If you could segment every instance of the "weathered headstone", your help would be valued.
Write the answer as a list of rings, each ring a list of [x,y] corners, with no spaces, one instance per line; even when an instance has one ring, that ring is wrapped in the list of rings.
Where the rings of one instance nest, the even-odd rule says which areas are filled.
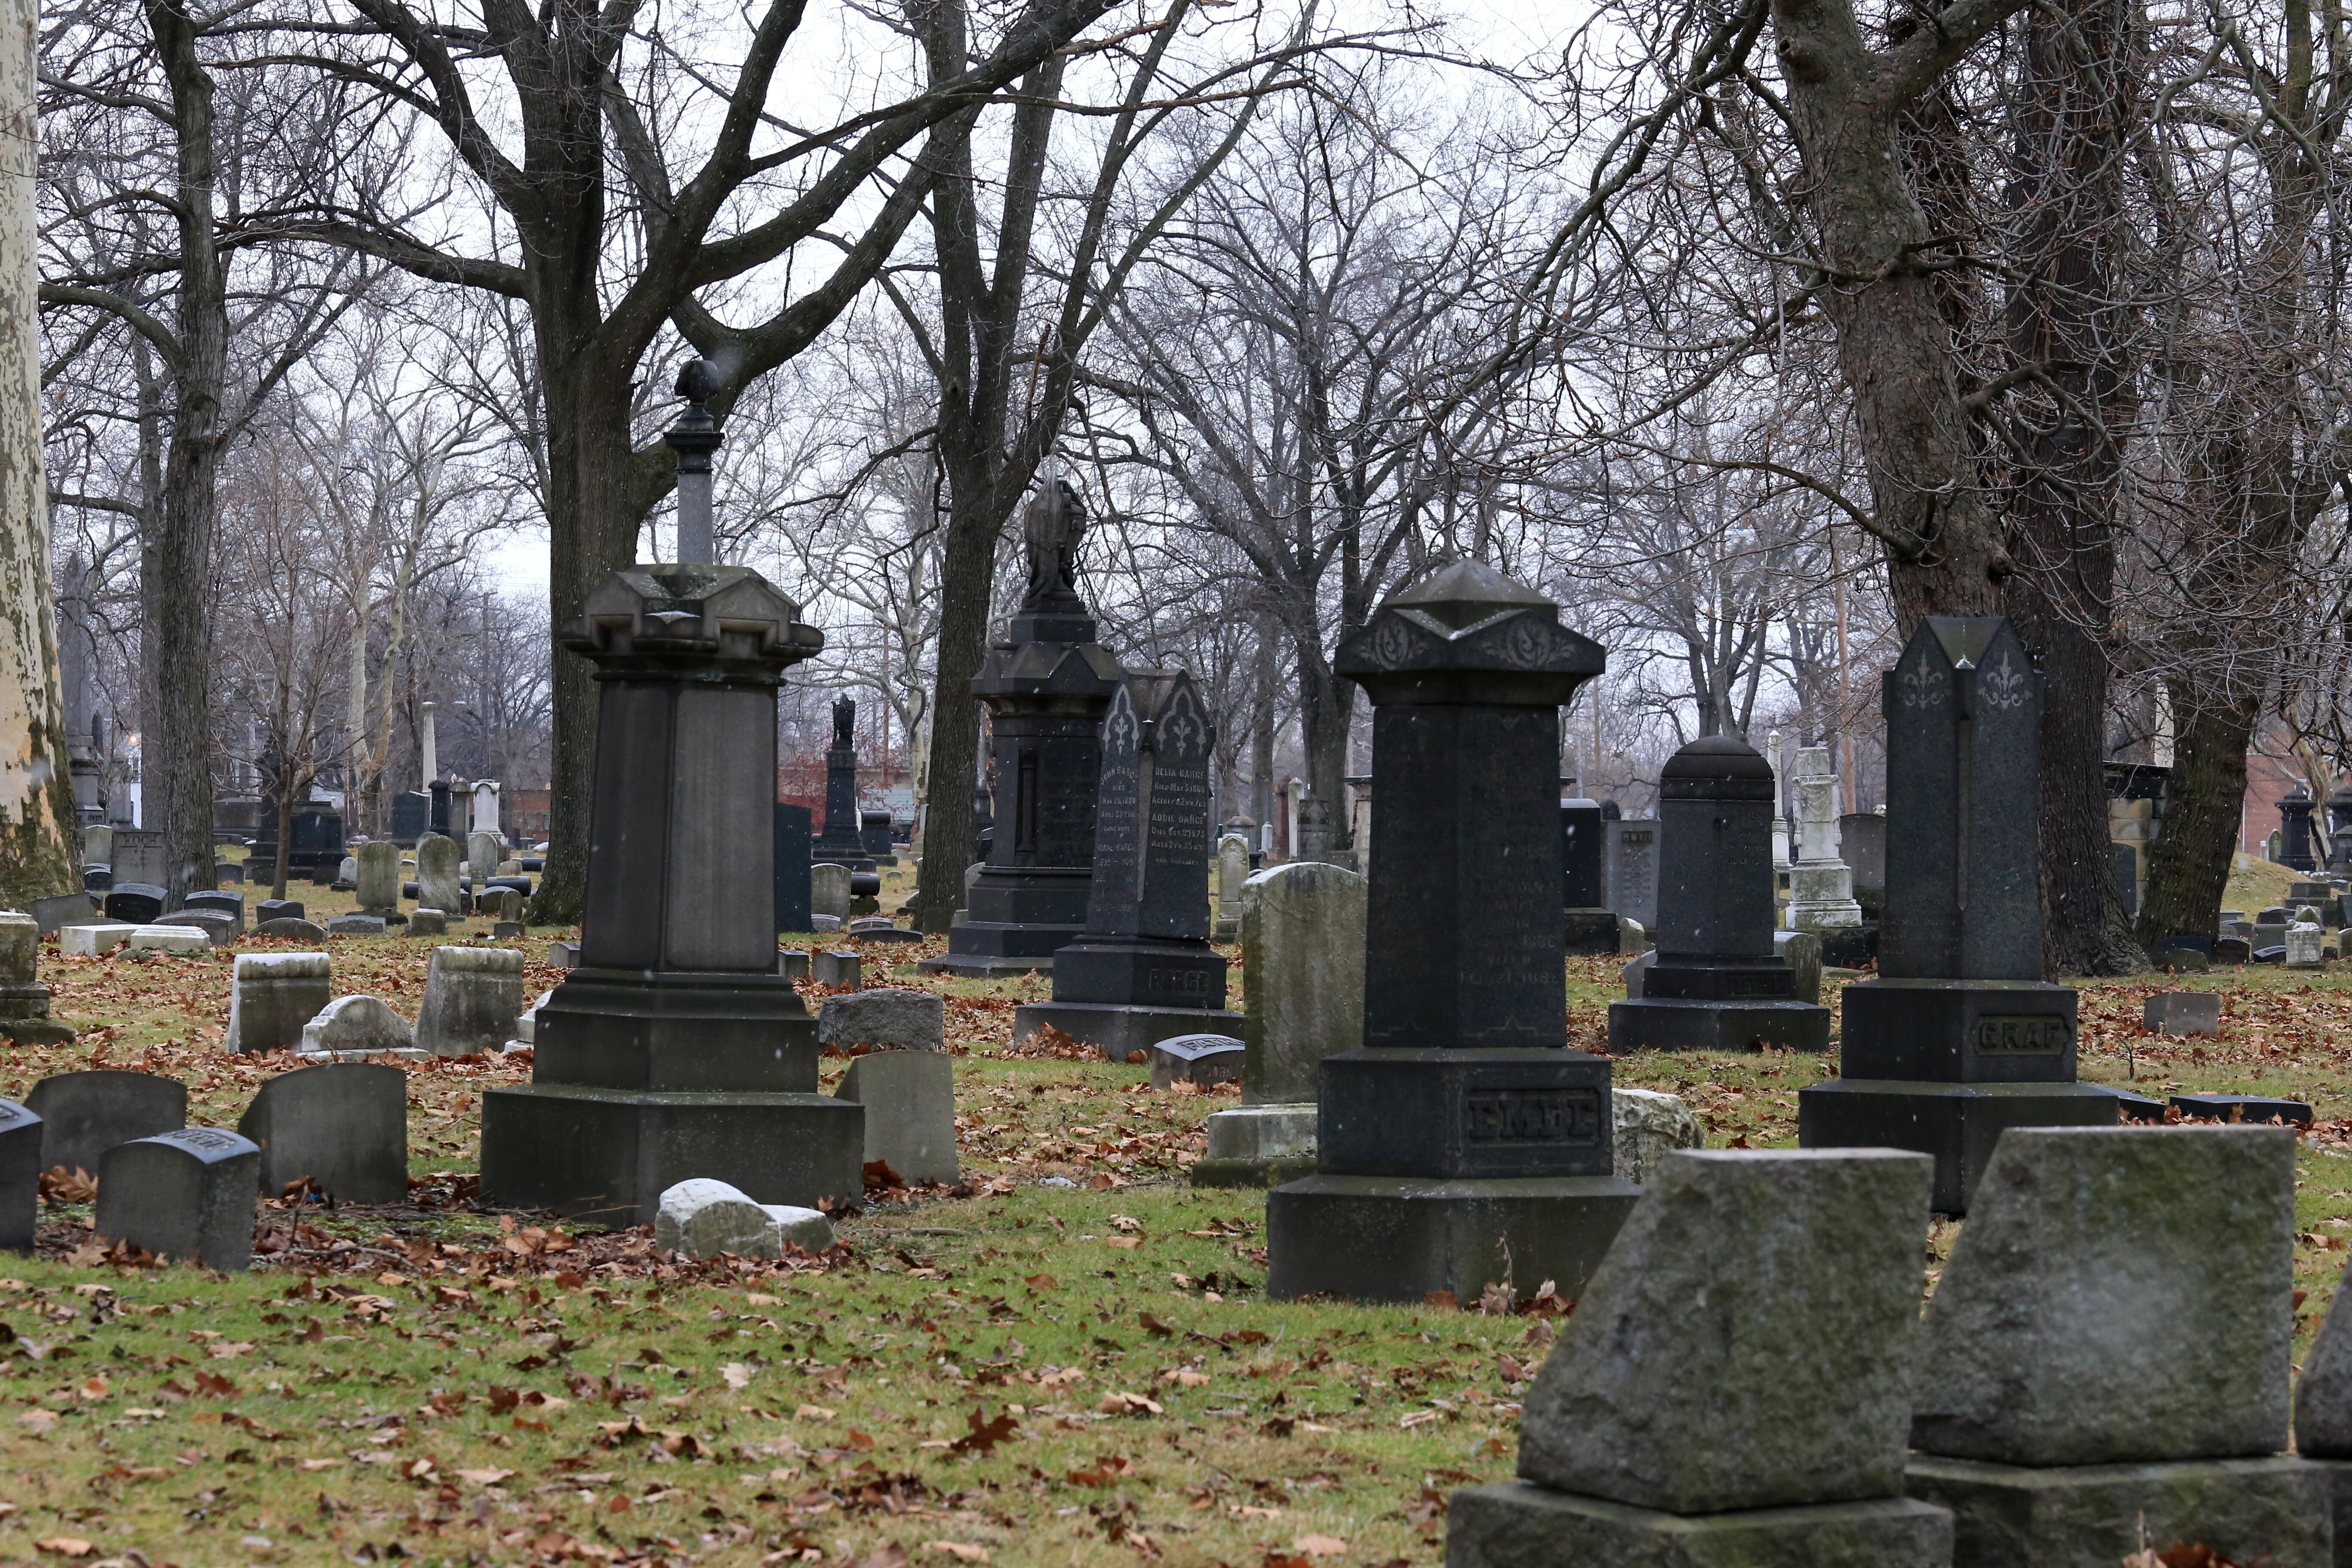
[[[1651,931],[1657,924],[1658,851],[1658,823],[1654,820],[1616,820],[1605,821],[1608,905],[1616,913]]]
[[[1235,1037],[1213,1034],[1191,1034],[1155,1042],[1145,1053],[1151,1088],[1163,1090],[1181,1081],[1203,1086],[1240,1082],[1248,1051],[1244,1041]]]
[[[333,1056],[342,1060],[362,1061],[386,1052],[419,1057],[411,1026],[401,1015],[380,999],[361,994],[334,998],[305,1024],[298,1051],[305,1056]]]
[[[1613,1174],[1643,1186],[1652,1181],[1666,1155],[1678,1150],[1701,1148],[1704,1143],[1704,1130],[1686,1102],[1676,1096],[1657,1091],[1619,1087],[1612,1089]]]
[[[1887,736],[1888,879],[1876,976],[1843,988],[1840,1078],[1800,1091],[1800,1138],[1805,1147],[1898,1147],[1936,1155],[1937,1211],[1962,1214],[2004,1128],[2114,1122],[2116,1102],[2104,1089],[2076,1082],[2076,998],[2073,989],[2042,982],[2042,917],[2037,875],[2041,678],[2004,618],[1926,617],[1883,682]]]
[[[861,957],[854,952],[837,951],[821,951],[811,953],[811,973],[816,984],[828,987],[849,991],[857,990],[861,981]]]
[[[236,929],[241,933],[245,926],[246,902],[243,894],[217,889],[205,889],[192,892],[182,902],[182,911],[210,910],[232,916]]]
[[[905,988],[878,988],[870,990],[855,990],[825,997],[819,1009],[817,1030],[819,1044],[846,1050],[855,1046],[934,1052],[943,1047],[943,1001],[937,994]]]
[[[257,925],[281,919],[300,920],[306,918],[305,905],[300,901],[290,900],[265,899],[255,907],[254,915]]]
[[[1943,1568],[1952,1562],[1953,1516],[1903,1495],[1913,1347],[1931,1173],[1921,1156],[1882,1150],[1832,1153],[1717,1151],[1669,1153],[1523,1400],[1517,1480],[1456,1491],[1448,1507],[1447,1563],[1454,1568],[1509,1568],[1521,1564],[1806,1563],[1854,1568]]]
[[[100,910],[97,900],[85,891],[58,895],[34,900],[32,911],[38,931],[43,934],[54,934],[68,925],[89,923],[99,919]]]
[[[1787,924],[1792,928],[1822,934],[1861,926],[1864,914],[1853,895],[1853,875],[1841,855],[1838,774],[1833,771],[1827,746],[1800,747],[1793,780],[1797,802]]]
[[[416,1025],[415,1042],[419,1048],[445,1058],[497,1052],[502,1048],[522,1007],[522,953],[514,950],[449,945],[432,950],[425,994]]]
[[[1886,817],[1878,813],[1847,813],[1839,817],[1841,853],[1851,872],[1853,888],[1858,902],[1864,904],[1866,915],[1875,910],[1882,903],[1886,886]]]
[[[1257,873],[1243,887],[1244,1018],[1241,1035],[1248,1048],[1242,1077],[1244,1105],[1209,1118],[1210,1153],[1192,1169],[1195,1185],[1266,1187],[1309,1174],[1314,1167],[1314,1106],[1321,1060],[1363,1042],[1367,879],[1339,867],[1293,863]],[[1250,1152],[1238,1161],[1217,1154],[1227,1143]],[[1220,1124],[1244,1121],[1263,1124],[1248,1131]],[[1305,1134],[1286,1145],[1280,1129]]]
[[[115,828],[104,823],[94,823],[81,828],[82,859],[85,864],[111,865]]]
[[[809,920],[813,912],[811,813],[808,807],[778,803],[774,807],[773,885],[776,931],[810,931]]]
[[[326,941],[327,932],[324,927],[306,920],[296,918],[281,918],[264,921],[252,933],[255,937],[292,941],[309,944],[315,944]]]
[[[1797,998],[1795,972],[1775,951],[1769,853],[1772,775],[1766,759],[1734,736],[1709,736],[1692,741],[1669,759],[1660,774],[1661,878],[1656,960],[1643,975],[1642,998],[1612,1002],[1609,1012],[1610,1049],[1735,1050],[1772,1047],[1818,1052],[1828,1047],[1828,1010]]]
[[[1797,1000],[1819,1005],[1823,968],[1823,942],[1821,937],[1810,931],[1782,930],[1772,932],[1774,951],[1790,967],[1794,977],[1794,994]]]
[[[1608,825],[1599,803],[1587,797],[1562,801],[1559,807],[1562,845],[1565,952],[1572,955],[1612,954],[1620,951],[1619,915],[1608,903],[1605,853]]]
[[[596,668],[599,694],[581,960],[538,1011],[530,1084],[489,1089],[483,1095],[480,1186],[486,1201],[630,1225],[652,1221],[664,1191],[691,1175],[725,1180],[763,1204],[861,1203],[862,1113],[819,1092],[815,1024],[791,982],[778,972],[772,896],[777,693],[786,668],[821,649],[823,635],[799,619],[799,606],[747,567],[682,564],[629,566],[591,590],[559,640]],[[509,1028],[522,1002],[518,952],[509,996],[499,1030]]]
[[[837,1099],[865,1107],[864,1160],[885,1162],[908,1183],[934,1182],[952,1185],[958,1179],[953,1085],[953,1058],[941,1053],[885,1050],[855,1058],[835,1092]]]
[[[980,978],[1051,970],[1057,950],[1081,934],[1088,916],[1102,756],[1098,731],[1121,672],[1115,657],[1096,641],[1097,625],[1076,587],[1076,560],[1087,521],[1082,504],[1067,483],[1055,479],[1027,504],[1023,521],[1028,572],[1024,595],[1003,641],[991,647],[972,685],[973,695],[988,709],[994,810],[983,871],[968,894],[965,917],[953,923],[947,954],[920,962],[919,971]]]
[[[398,911],[401,879],[398,844],[386,840],[360,845],[355,854],[357,902],[362,912],[384,916]]]
[[[29,1254],[34,1249],[37,1229],[43,1131],[42,1120],[26,1106],[0,1099],[0,1249]]]
[[[133,882],[127,884],[118,879],[103,901],[102,911],[106,920],[142,925],[152,923],[163,914],[168,896],[161,886]]]
[[[1560,922],[1532,917],[1559,896],[1559,708],[1606,662],[1601,647],[1559,626],[1555,604],[1480,563],[1453,560],[1391,597],[1339,650],[1335,668],[1363,688],[1374,707],[1374,865],[1368,896],[1363,1045],[1321,1063],[1317,1173],[1269,1194],[1267,1294],[1416,1301],[1439,1289],[1468,1301],[1506,1273],[1579,1297],[1639,1191],[1612,1175],[1609,1062],[1565,1047],[1565,963]]]
[[[740,1257],[777,1257],[787,1243],[811,1252],[822,1252],[835,1244],[831,1223],[821,1211],[793,1206],[759,1205],[728,1183],[708,1178],[692,1178],[674,1184],[660,1194],[655,1220],[655,1246],[663,1252],[680,1252],[698,1259],[729,1254]]]
[[[330,937],[373,937],[386,935],[387,924],[383,917],[357,913],[333,915],[326,921],[324,929]]]
[[[24,1103],[42,1122],[41,1170],[56,1167],[97,1173],[100,1154],[117,1143],[180,1129],[185,1125],[187,1095],[184,1084],[157,1075],[125,1069],[89,1069],[49,1076],[35,1083]]]
[[[2196,1542],[2231,1560],[2327,1563],[2324,1476],[2314,1467],[2284,1457],[2294,1321],[2294,1134],[2282,1128],[2013,1128],[2002,1138],[1924,1318],[1913,1386],[1908,1490],[1959,1516],[1958,1568],[2122,1561],[2147,1542]],[[2020,1539],[2011,1522],[2023,1518],[2040,1526]]]
[[[101,957],[126,944],[131,933],[140,928],[130,923],[106,922],[72,925],[62,929],[59,933],[61,953],[67,956]]]
[[[215,936],[197,923],[184,924],[166,922],[133,927],[124,946],[131,952],[155,952],[183,957],[197,957],[209,953],[215,944]]]
[[[247,1138],[223,1129],[198,1127],[173,1131],[116,1144],[100,1155],[94,1231],[100,1242],[122,1242],[171,1262],[195,1263],[224,1272],[241,1272],[250,1266],[260,1152]]]
[[[257,1182],[263,1196],[277,1197],[289,1184],[308,1176],[321,1192],[342,1203],[386,1204],[404,1201],[407,1192],[407,1074],[383,1064],[353,1063],[306,1067],[271,1078],[262,1085],[236,1128],[260,1150]]]
[[[308,1023],[333,996],[330,958],[325,952],[264,952],[237,954],[234,963],[229,1016],[224,1047],[232,1052],[251,1053],[296,1048],[300,1044]]]
[[[819,862],[810,866],[811,914],[828,916],[839,920],[847,918],[851,902],[851,871],[845,867],[829,862]]]
[[[860,811],[857,801],[857,762],[854,741],[856,700],[843,695],[832,703],[833,742],[826,752],[825,817],[822,831],[812,845],[812,857],[817,861],[840,865],[853,871],[872,871],[875,866],[862,838]]]
[[[12,910],[0,910],[0,1037],[23,1045],[58,1045],[73,1040],[74,1030],[49,1018],[51,990],[37,977],[42,933],[34,916]]]
[[[2144,1026],[2153,1033],[2163,1035],[2219,1037],[2221,1012],[2221,996],[2217,992],[2177,992],[2150,994],[2144,1002]]]
[[[438,909],[420,905],[411,911],[406,930],[408,935],[415,937],[436,937],[447,935],[448,918],[446,912]]]
[[[2307,910],[2284,933],[2284,966],[2289,969],[2317,970],[2326,968],[2325,928],[2315,919],[2307,918],[2311,912]]]
[[[134,828],[115,828],[109,861],[116,888],[131,883],[160,887],[168,880],[168,866],[161,830]]]
[[[1218,942],[1230,942],[1241,939],[1244,893],[1244,889],[1250,874],[1247,840],[1238,834],[1226,833],[1218,839],[1217,900],[1212,937]]]
[[[1047,1026],[1107,1050],[1115,1061],[1174,1034],[1238,1031],[1242,1016],[1224,1007],[1226,961],[1210,946],[1207,877],[1213,799],[1208,774],[1214,729],[1190,675],[1179,669],[1129,672],[1111,703],[1101,739],[1103,768],[1096,816],[1094,871],[1086,931],[1054,955],[1054,1000],[1016,1007],[1013,1031],[1016,1047]]]
[[[462,852],[455,840],[430,833],[419,840],[416,847],[417,884],[417,904],[446,912],[462,912],[466,906],[459,882],[458,866]]]

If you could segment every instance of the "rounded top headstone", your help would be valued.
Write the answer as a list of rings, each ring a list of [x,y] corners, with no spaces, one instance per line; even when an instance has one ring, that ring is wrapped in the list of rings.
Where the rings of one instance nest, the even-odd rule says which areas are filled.
[[[1677,799],[1769,799],[1773,791],[1774,773],[1770,762],[1749,744],[1731,735],[1703,736],[1683,746],[1661,769],[1660,786],[1663,797]]]

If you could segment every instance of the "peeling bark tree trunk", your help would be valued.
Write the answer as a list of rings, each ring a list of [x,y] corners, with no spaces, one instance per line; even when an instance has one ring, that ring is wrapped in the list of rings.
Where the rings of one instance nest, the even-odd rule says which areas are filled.
[[[49,552],[49,517],[42,458],[34,209],[36,137],[34,88],[37,8],[31,0],[16,0],[0,21],[0,320],[6,331],[0,348],[0,582],[7,585],[5,610],[0,610],[0,898],[14,907],[79,887],[76,827],[68,777]]]

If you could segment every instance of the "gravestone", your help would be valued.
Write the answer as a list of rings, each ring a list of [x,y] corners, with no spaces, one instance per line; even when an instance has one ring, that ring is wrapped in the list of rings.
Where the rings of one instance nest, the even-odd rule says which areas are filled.
[[[1823,944],[1821,937],[1809,931],[1780,930],[1772,933],[1774,951],[1790,967],[1794,977],[1794,997],[1801,1002],[1819,1004],[1824,963]]]
[[[2276,1097],[2230,1093],[2172,1094],[2167,1102],[2184,1117],[2210,1118],[2231,1123],[2268,1123],[2289,1122],[2308,1126],[2314,1119],[2309,1102]]]
[[[814,910],[811,847],[811,813],[808,807],[778,803],[774,807],[773,844],[775,928],[778,932],[808,931]]]
[[[327,936],[325,928],[309,921],[297,918],[280,918],[261,922],[252,933],[255,937],[277,940],[287,940],[313,944],[324,942]]]
[[[42,1120],[26,1106],[0,1099],[0,1249],[30,1255],[36,1241],[43,1131]]]
[[[106,920],[141,925],[154,923],[163,914],[168,896],[162,886],[134,882],[126,884],[118,880],[103,901],[102,911]]]
[[[857,763],[853,737],[856,703],[845,695],[832,703],[833,742],[826,752],[825,816],[823,830],[811,847],[814,859],[842,866],[853,871],[871,871],[875,863],[865,848],[857,797]]]
[[[488,879],[495,875],[504,858],[504,845],[496,834],[478,830],[469,833],[467,841],[467,870],[476,889],[485,888]]]
[[[971,689],[990,713],[988,739],[995,809],[983,871],[967,894],[965,916],[951,926],[947,954],[920,962],[918,972],[978,978],[1049,971],[1056,951],[1081,934],[1088,917],[1102,756],[1098,731],[1120,676],[1118,661],[1096,640],[1097,624],[1076,588],[1076,558],[1086,522],[1082,503],[1066,482],[1054,479],[1025,507],[1023,522],[1028,573],[1024,598],[1002,641],[991,647]]]
[[[291,818],[288,864],[294,868],[311,868],[315,879],[325,880],[318,873],[333,871],[347,854],[341,816],[338,811],[314,805],[297,811]]]
[[[331,999],[304,1025],[298,1048],[303,1055],[333,1055],[359,1061],[384,1052],[407,1053],[415,1050],[414,1033],[406,1020],[388,1005],[371,995],[351,994]]]
[[[1239,1037],[1213,1034],[1197,1034],[1175,1037],[1154,1043],[1145,1053],[1151,1088],[1163,1090],[1181,1081],[1205,1087],[1241,1081],[1247,1053],[1246,1044]]]
[[[931,993],[904,988],[877,988],[826,996],[820,1006],[817,1033],[820,1045],[844,1049],[858,1046],[919,1051],[940,1051],[943,1046],[943,999]]]
[[[394,1204],[407,1196],[407,1075],[402,1069],[383,1064],[355,1063],[309,1066],[268,1079],[261,1087],[238,1123],[237,1131],[259,1149],[257,1184],[262,1196],[278,1197],[290,1183],[307,1177],[338,1203]]]
[[[2281,817],[2281,842],[2275,858],[2278,863],[2294,869],[2308,873],[2319,868],[2313,849],[2311,814],[2315,804],[2305,787],[2298,784],[2287,795],[2275,803]]]
[[[2329,1310],[2311,1348],[2295,1387],[2293,1410],[2293,1430],[2297,1453],[2325,1472],[2331,1495],[2331,1517],[2337,1528],[2336,1568],[2344,1563],[2344,1526],[2352,1523],[2352,1291],[2339,1276]]]
[[[57,933],[68,925],[90,923],[100,918],[99,903],[86,891],[51,896],[34,900],[32,911],[38,931],[45,935]]]
[[[450,945],[433,949],[415,1033],[416,1046],[441,1058],[495,1053],[502,1048],[522,1007],[522,953],[514,950]]]
[[[103,822],[85,826],[81,830],[81,858],[84,864],[108,865],[111,863],[113,840],[116,829]]]
[[[1832,771],[1827,746],[1800,747],[1793,781],[1797,803],[1787,925],[1822,935],[1860,927],[1864,913],[1853,895],[1852,872],[1841,856],[1838,775]]]
[[[1599,803],[1587,797],[1560,802],[1566,952],[1571,955],[1613,954],[1621,950],[1618,912],[1608,906],[1605,856],[1607,824]]]
[[[333,886],[336,890],[356,890],[357,861],[354,856],[345,856],[338,865],[335,874]]]
[[[1706,1140],[1703,1128],[1686,1102],[1675,1095],[1615,1086],[1611,1096],[1612,1131],[1612,1173],[1629,1182],[1646,1186],[1656,1178],[1665,1156],[1679,1150],[1702,1148]]]
[[[1363,1038],[1368,879],[1339,867],[1296,863],[1256,873],[1243,889],[1244,1104],[1208,1119],[1209,1154],[1192,1168],[1194,1185],[1268,1187],[1313,1173],[1315,1100],[1322,1059],[1359,1046]],[[1219,1153],[1228,1145],[1248,1152],[1237,1157]],[[1286,1143],[1282,1128],[1296,1135]]]
[[[2212,962],[2218,964],[2247,964],[2252,962],[2252,942],[2248,937],[2224,936],[2214,939],[2212,952]]]
[[[1952,1562],[1953,1516],[1903,1495],[1920,1253],[1927,1231],[1928,1163],[1914,1153],[1714,1151],[1671,1153],[1546,1359],[1522,1405],[1517,1480],[1455,1491],[1447,1509],[1449,1568],[1519,1568],[1523,1565],[1803,1563],[1818,1568],[1945,1568]]]
[[[59,933],[60,952],[64,956],[101,957],[127,944],[131,933],[141,928],[128,923],[115,922],[93,923],[67,926]]]
[[[238,917],[218,910],[184,909],[168,914],[158,916],[153,923],[157,927],[183,927],[202,931],[214,947],[232,946],[239,934],[242,922]]]
[[[1767,760],[1735,736],[1706,736],[1683,746],[1665,764],[1659,776],[1661,876],[1655,960],[1643,976],[1643,995],[1610,1004],[1609,1045],[1614,1054],[1643,1047],[1675,1050],[1827,1049],[1830,1019],[1826,1008],[1798,999],[1794,971],[1775,951],[1770,856],[1772,773]]]
[[[182,911],[211,910],[232,917],[235,930],[241,934],[245,925],[246,906],[243,895],[221,890],[203,890],[190,893],[183,901]]]
[[[115,829],[109,861],[116,888],[132,882],[160,887],[168,881],[168,865],[161,830],[125,828]]]
[[[2120,1563],[2147,1543],[2197,1542],[2234,1562],[2328,1563],[2324,1472],[2284,1456],[2294,1327],[2294,1133],[2283,1128],[2135,1127],[2011,1129],[2001,1141],[1922,1321],[1915,1375],[1907,1490],[1958,1515],[1958,1568]]]
[[[877,867],[895,867],[898,863],[892,838],[893,825],[891,813],[885,811],[861,811],[859,815],[861,847]]]
[[[35,1083],[24,1104],[42,1121],[41,1168],[97,1173],[103,1152],[116,1144],[184,1128],[186,1117],[187,1093],[184,1084],[155,1075],[126,1069],[89,1069],[48,1076]]]
[[[1655,928],[1657,921],[1658,858],[1658,824],[1654,820],[1616,819],[1605,822],[1609,906],[1615,913],[1642,926],[1645,931]]]
[[[0,910],[0,1037],[20,1045],[59,1045],[74,1040],[74,1030],[50,1018],[51,990],[37,977],[42,933],[34,916],[12,910]]]
[[[121,1242],[170,1262],[199,1264],[222,1272],[242,1272],[250,1266],[260,1152],[248,1139],[219,1128],[184,1128],[114,1145],[100,1157],[94,1232],[100,1242]]]
[[[325,952],[239,953],[234,962],[229,1017],[223,1048],[236,1053],[255,1053],[294,1048],[301,1043],[307,1023],[332,999],[331,961]]]
[[[856,952],[841,951],[819,952],[811,953],[811,973],[815,984],[827,987],[850,991],[858,989],[861,980],[861,957]]]
[[[355,852],[357,904],[362,912],[382,916],[398,912],[402,880],[398,844],[386,840],[361,845]]]
[[[358,937],[373,937],[386,935],[387,924],[383,917],[355,913],[334,915],[326,921],[324,929],[328,936]]]
[[[124,945],[131,952],[155,952],[184,957],[197,957],[208,953],[215,944],[215,934],[196,923],[181,924],[166,921],[157,924],[134,926]]]
[[[813,915],[828,916],[839,921],[847,917],[851,901],[851,872],[846,867],[828,862],[819,862],[810,867],[811,909]]]
[[[1268,1194],[1268,1296],[1419,1301],[1436,1289],[1473,1301],[1490,1282],[1553,1280],[1563,1296],[1579,1298],[1639,1191],[1612,1175],[1608,1060],[1565,1047],[1565,963],[1560,922],[1538,917],[1562,888],[1558,810],[1559,708],[1606,662],[1601,647],[1560,626],[1551,601],[1478,563],[1450,560],[1392,597],[1338,651],[1337,671],[1362,687],[1373,706],[1374,837],[1379,858],[1368,891],[1363,1044],[1321,1062],[1317,1173]]]
[[[421,905],[411,911],[406,928],[407,933],[413,937],[439,937],[447,934],[448,918],[446,911]]]
[[[779,972],[788,979],[796,982],[810,978],[810,953],[804,950],[779,949]]]
[[[412,791],[394,795],[392,805],[392,838],[398,845],[412,846],[431,827],[431,795],[425,792]]]
[[[2326,967],[2324,927],[2315,919],[2308,918],[2311,912],[2306,909],[2304,917],[2290,924],[2284,933],[2284,966],[2289,969],[2305,970],[2320,970]]]
[[[2114,1122],[2116,1102],[2101,1088],[2076,1082],[2076,993],[2042,980],[2042,915],[2037,877],[2041,679],[2005,618],[1926,617],[1882,683],[1887,751],[1887,898],[1880,928],[1879,974],[1843,988],[1840,1078],[1801,1090],[1799,1127],[1803,1147],[1907,1147],[1937,1157],[1937,1211],[1960,1215],[2005,1128]]]
[[[884,1162],[908,1183],[955,1184],[958,1179],[952,1058],[937,1052],[882,1050],[854,1058],[835,1093],[838,1100],[865,1107],[863,1160]]]
[[[267,899],[256,905],[255,915],[257,925],[281,919],[303,920],[306,915],[305,906],[300,900]]]
[[[1226,961],[1211,947],[1207,879],[1213,797],[1208,775],[1214,729],[1189,673],[1179,670],[1130,671],[1114,697],[1102,731],[1103,770],[1096,816],[1094,874],[1086,931],[1054,955],[1053,1000],[1016,1007],[1013,1032],[1016,1047],[1047,1026],[1108,1051],[1115,1062],[1176,1034],[1238,1032],[1242,1016],[1224,1008]]]
[[[1227,833],[1219,837],[1217,848],[1217,900],[1212,936],[1215,942],[1240,941],[1244,914],[1244,887],[1250,876],[1247,839],[1238,834]]]
[[[762,1204],[861,1204],[863,1113],[820,1092],[814,1020],[777,963],[773,895],[777,691],[786,668],[822,649],[823,635],[799,619],[799,606],[747,567],[687,564],[630,566],[593,588],[559,640],[594,667],[599,682],[581,959],[537,1012],[530,1084],[486,1089],[482,1100],[481,1190],[486,1202],[625,1225],[651,1222],[664,1191],[690,1176],[725,1180]],[[509,1026],[522,1004],[519,954],[510,994]]]
[[[417,890],[416,900],[420,906],[439,910],[446,913],[463,912],[466,903],[457,868],[463,853],[455,840],[436,834],[427,834],[416,846]]]
[[[655,1247],[663,1252],[681,1252],[697,1260],[726,1254],[747,1258],[781,1256],[786,1244],[812,1253],[822,1253],[834,1246],[835,1237],[829,1219],[820,1211],[794,1206],[757,1204],[730,1184],[708,1178],[693,1178],[674,1184],[661,1193],[655,1220]]]

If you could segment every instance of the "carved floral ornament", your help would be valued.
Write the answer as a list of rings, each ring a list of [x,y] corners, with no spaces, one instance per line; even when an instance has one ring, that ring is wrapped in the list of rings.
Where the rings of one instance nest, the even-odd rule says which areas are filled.
[[[2030,696],[2030,679],[2008,652],[2004,651],[1998,662],[1985,671],[1979,683],[1979,693],[1989,707],[2005,710],[2021,706]]]
[[[1579,640],[1539,610],[1516,607],[1456,631],[1418,608],[1391,607],[1382,612],[1370,629],[1368,650],[1374,668],[1391,669],[1412,668],[1438,661],[1490,660],[1503,668],[1535,670],[1551,668],[1574,658]]]

